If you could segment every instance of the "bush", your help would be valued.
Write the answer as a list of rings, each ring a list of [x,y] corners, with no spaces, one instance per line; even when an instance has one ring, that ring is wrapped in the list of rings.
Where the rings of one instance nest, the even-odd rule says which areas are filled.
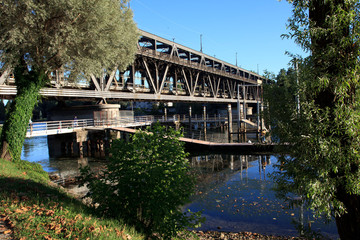
[[[82,169],[82,179],[88,183],[89,196],[97,206],[97,210],[113,217],[120,217],[150,238],[158,237],[169,239],[185,228],[194,227],[201,222],[200,213],[183,213],[180,207],[187,203],[195,185],[195,177],[191,175],[189,163],[183,145],[179,140],[180,132],[172,129],[167,130],[160,125],[156,125],[150,130],[136,132],[129,143],[119,140],[113,142],[111,150],[112,155],[107,170],[95,178],[88,169]]]

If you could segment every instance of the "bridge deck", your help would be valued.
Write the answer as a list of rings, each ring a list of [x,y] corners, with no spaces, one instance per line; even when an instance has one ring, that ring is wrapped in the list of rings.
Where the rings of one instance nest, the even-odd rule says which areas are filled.
[[[257,104],[262,101],[261,85],[266,79],[262,76],[203,53],[147,32],[139,30],[141,35],[137,45],[138,50],[133,63],[126,71],[114,69],[98,76],[92,74],[84,81],[78,81],[68,78],[68,72],[59,70],[53,72],[53,77],[47,86],[41,89],[40,94],[48,98],[81,100],[86,101],[104,101],[114,99],[148,101],[179,102],[218,103],[234,103],[239,102],[249,104]],[[0,95],[4,98],[12,99],[17,93],[14,77],[11,73],[11,69],[0,69]]]

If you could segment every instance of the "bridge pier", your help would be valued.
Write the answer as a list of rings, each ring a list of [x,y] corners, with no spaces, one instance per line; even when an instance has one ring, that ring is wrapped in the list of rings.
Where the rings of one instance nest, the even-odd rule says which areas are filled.
[[[78,150],[77,149],[76,143],[74,147],[74,135],[73,133],[70,133],[66,134],[50,135],[46,138],[48,138],[48,144],[49,156],[51,157],[72,156],[74,155],[74,150]]]
[[[83,158],[84,157],[83,146],[83,142],[81,141],[77,144],[79,144],[79,152],[80,158]]]
[[[87,141],[87,156],[91,156],[91,142],[89,138]]]
[[[207,138],[207,128],[206,115],[207,117],[206,112],[206,107],[204,104],[203,109],[203,127],[204,139],[206,142]]]
[[[228,137],[229,143],[232,143],[232,132],[233,134],[232,128],[233,130],[232,125],[232,109],[231,104],[228,104],[228,110],[227,108],[228,112]]]
[[[111,142],[111,138],[110,134],[102,130],[100,131],[89,131],[84,130],[66,134],[50,135],[48,137],[48,141],[49,157],[57,157],[70,156],[72,157],[77,156],[81,158],[93,156],[98,157],[102,157],[106,156],[110,147]]]
[[[111,144],[110,143],[110,131],[109,129],[105,129],[104,147],[105,156],[107,157],[109,156],[109,152]]]
[[[189,107],[189,124],[190,134],[192,131],[192,109],[190,105]]]

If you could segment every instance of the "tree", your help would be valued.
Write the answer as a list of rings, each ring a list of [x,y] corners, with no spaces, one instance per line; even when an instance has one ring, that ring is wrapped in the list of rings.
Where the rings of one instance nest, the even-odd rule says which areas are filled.
[[[334,216],[341,239],[359,239],[360,233],[360,167],[360,148],[359,55],[359,41],[360,27],[359,2],[354,0],[307,0],[290,1],[294,5],[293,16],[289,21],[290,36],[306,50],[311,54],[300,62],[299,71],[299,84],[296,94],[300,95],[301,105],[300,111],[296,109],[294,101],[280,105],[285,108],[282,112],[271,107],[275,99],[268,96],[270,115],[274,124],[273,133],[281,142],[290,144],[289,150],[290,154],[280,158],[281,165],[274,176],[277,183],[279,194],[285,197],[290,192],[300,195],[307,205],[318,212]]]
[[[105,68],[112,68],[116,66],[123,69],[132,62],[136,51],[137,29],[132,19],[132,11],[126,7],[127,0],[88,0],[70,1],[42,0],[38,1],[28,0],[21,1],[3,0],[0,4],[0,61],[3,72],[13,71],[17,88],[17,95],[5,122],[1,138],[2,150],[1,156],[16,160],[20,158],[21,148],[25,137],[27,125],[31,117],[32,111],[39,97],[39,90],[49,82],[53,71],[59,70],[71,73],[70,78],[74,79],[80,74],[86,76],[91,73],[95,74]]]
[[[268,81],[268,84],[264,85],[264,99],[267,103],[268,107],[265,109],[264,119],[267,124],[271,126],[271,134],[274,142],[278,142],[280,136],[286,135],[289,133],[289,129],[294,125],[293,121],[288,121],[289,116],[293,120],[298,119],[291,116],[296,116],[297,112],[295,111],[296,107],[296,95],[297,91],[296,76],[296,71],[292,68],[287,69],[289,70],[281,69],[276,77],[270,75],[267,77]],[[296,131],[293,128],[292,131]]]
[[[183,213],[180,207],[187,204],[194,188],[195,179],[190,170],[190,166],[184,148],[184,143],[179,140],[181,133],[171,128],[167,130],[162,126],[156,124],[153,128],[142,131],[137,131],[132,137],[131,141],[127,143],[121,140],[117,140],[112,143],[111,152],[112,156],[106,171],[96,177],[92,175],[88,167],[82,170],[83,181],[88,183],[89,191],[88,195],[96,205],[99,212],[115,218],[122,218],[126,223],[134,226],[150,238],[157,235],[165,239],[170,239],[186,227],[193,227],[200,222],[199,214]]]

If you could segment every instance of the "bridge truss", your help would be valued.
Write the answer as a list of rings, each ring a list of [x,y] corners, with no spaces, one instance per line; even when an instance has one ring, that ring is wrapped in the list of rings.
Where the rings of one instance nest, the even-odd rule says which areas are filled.
[[[105,72],[100,76],[91,75],[90,79],[82,83],[75,83],[66,79],[63,73],[59,71],[53,74],[53,79],[50,85],[40,90],[42,96],[59,99],[90,100],[98,99],[103,101],[112,100],[159,101],[180,102],[235,103],[240,98],[240,102],[255,103],[261,101],[261,83],[265,79],[261,76],[202,53],[144,31],[139,30],[141,35],[138,42],[138,50],[134,63],[124,73],[115,68],[112,72]],[[0,77],[0,95],[4,98],[10,98],[16,95],[16,87],[9,71],[3,71]]]

